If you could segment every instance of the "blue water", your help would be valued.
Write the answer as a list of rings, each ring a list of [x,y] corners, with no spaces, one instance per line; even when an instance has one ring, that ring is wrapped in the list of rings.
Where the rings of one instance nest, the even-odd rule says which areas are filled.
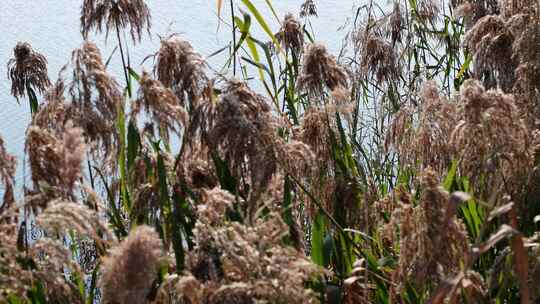
[[[0,135],[4,138],[8,151],[18,158],[17,188],[23,185],[25,179],[23,167],[24,153],[24,134],[30,118],[29,106],[24,99],[19,105],[10,94],[10,83],[7,77],[6,64],[12,56],[12,50],[18,41],[29,41],[35,49],[47,57],[49,65],[49,77],[53,80],[57,79],[58,71],[70,60],[72,50],[79,47],[83,41],[80,32],[79,16],[81,0],[0,0],[0,28],[3,29],[0,45]],[[155,52],[159,47],[159,35],[164,36],[171,33],[181,33],[203,56],[207,56],[227,45],[231,38],[230,27],[223,23],[218,27],[216,0],[147,0],[153,17],[152,22],[151,37],[145,36],[140,44],[129,47],[132,64],[138,71],[143,68],[150,69],[148,63],[143,67],[139,64],[146,56]],[[355,0],[316,0],[320,17],[311,19],[316,38],[319,42],[325,42],[332,51],[338,53],[345,33],[337,31],[353,13],[354,7],[361,1]],[[298,14],[302,0],[274,0],[273,4],[280,17],[288,12]],[[100,46],[103,56],[108,58],[115,46],[114,36],[110,36],[107,43],[103,34],[89,38]],[[266,7],[264,0],[251,0],[271,21],[271,26],[275,33],[279,26]],[[119,82],[123,83],[120,57],[115,55],[111,63],[111,72]],[[209,58],[208,62],[212,68],[219,69],[224,60],[223,55]],[[224,20],[228,21],[230,17],[227,0],[221,13]],[[268,39],[260,30],[255,33],[256,38]],[[235,1],[240,7],[242,1]]]

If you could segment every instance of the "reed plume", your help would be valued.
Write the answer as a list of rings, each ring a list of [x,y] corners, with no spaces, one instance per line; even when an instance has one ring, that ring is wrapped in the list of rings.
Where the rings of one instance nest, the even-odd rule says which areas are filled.
[[[48,76],[47,65],[47,60],[45,56],[35,51],[29,43],[25,42],[18,42],[13,51],[14,57],[8,61],[7,67],[8,71],[8,77],[12,83],[11,88],[11,94],[18,99],[24,97],[29,90],[37,91],[41,94],[44,93],[51,84]]]
[[[470,245],[465,226],[457,216],[457,204],[461,202],[459,194],[449,194],[440,187],[436,173],[427,168],[424,172],[422,179],[422,185],[423,191],[418,206],[413,206],[406,200],[402,202],[400,207],[393,212],[392,217],[397,217],[399,224],[399,264],[393,275],[394,280],[399,284],[399,288],[403,288],[402,282],[410,282],[419,288],[427,288],[427,281],[440,282],[449,274],[457,274],[463,264],[469,257]]]
[[[415,12],[416,16],[420,18],[423,22],[428,21],[434,23],[439,16],[440,10],[440,6],[438,1],[432,0],[420,0],[416,2]]]
[[[405,25],[405,21],[400,3],[396,1],[394,2],[394,6],[388,22],[388,26],[389,30],[388,31],[390,34],[392,42],[392,46],[396,46],[396,43],[401,43],[402,39],[403,26]]]
[[[70,231],[75,232],[78,237],[88,237],[98,242],[107,241],[114,241],[113,235],[109,230],[106,223],[101,220],[97,212],[81,204],[73,202],[57,199],[50,202],[45,210],[37,216],[36,221],[39,226],[46,231],[48,235],[62,235]]]
[[[165,86],[172,89],[178,98],[182,103],[186,103],[186,99],[191,102],[190,106],[196,106],[199,99],[203,97],[203,94],[209,84],[204,69],[206,63],[200,54],[195,51],[189,42],[175,35],[172,35],[167,38],[161,40],[161,46],[158,52],[154,56],[157,60],[154,70],[158,80]]]
[[[306,0],[301,4],[300,17],[318,16],[317,15],[317,8],[315,3],[314,0]]]
[[[103,260],[101,286],[103,299],[103,303],[146,303],[151,300],[150,295],[154,282],[158,277],[158,267],[163,258],[162,243],[158,235],[153,228],[146,226],[139,226],[130,232],[129,236],[118,245],[110,251],[109,255]]]
[[[325,86],[332,91],[339,88],[348,88],[348,77],[344,69],[339,65],[334,57],[329,53],[324,45],[315,43],[308,46],[304,56],[301,73],[297,81],[297,87],[302,92],[309,92],[316,95],[324,92],[324,88]]]
[[[193,116],[190,134],[199,134],[202,143],[209,148],[208,153],[216,153],[228,163],[230,171],[236,178],[249,177],[250,193],[245,193],[245,189],[238,189],[248,197],[251,202],[255,202],[263,189],[277,169],[275,146],[278,121],[272,116],[268,102],[263,96],[254,92],[243,82],[232,80],[227,83],[219,103],[214,104],[210,101],[200,105]]]
[[[0,302],[8,303],[8,295],[17,295],[22,299],[27,299],[27,292],[31,286],[32,278],[32,271],[23,267],[17,260],[23,256],[21,250],[24,245],[24,240],[18,240],[17,228],[19,213],[15,206],[4,203],[0,209],[0,240],[0,256],[2,260],[0,267]]]
[[[516,105],[515,97],[509,94],[505,94],[499,90],[486,90],[478,81],[470,80],[463,84],[460,94],[460,106],[458,114],[460,118],[451,135],[450,139],[451,144],[456,147],[460,158],[460,167],[463,173],[470,177],[473,182],[482,179],[489,184],[495,184],[504,182],[506,191],[513,193],[519,189],[532,166],[533,159],[532,154],[530,133]]]
[[[123,97],[117,81],[108,74],[100,52],[97,46],[91,42],[85,42],[80,49],[74,50],[72,56],[73,78],[68,88],[71,99],[71,103],[67,106],[70,119],[78,126],[84,130],[84,135],[92,144],[90,148],[95,157],[105,159],[105,164],[112,166],[116,160],[119,140],[115,125],[123,102]]]
[[[501,87],[506,92],[510,92],[514,84],[515,80],[514,71],[517,67],[517,62],[513,59],[512,44],[515,38],[509,30],[505,21],[502,17],[495,15],[489,15],[482,18],[468,31],[464,40],[465,44],[470,48],[474,55],[474,68],[475,78],[483,81],[484,87],[489,88]]]
[[[42,237],[21,248],[20,233],[27,233],[24,229],[24,223],[18,224],[16,214],[18,209],[3,210],[0,214],[0,236],[2,240],[0,244],[0,254],[2,258],[2,265],[0,269],[0,301],[8,303],[14,296],[31,302],[37,281],[41,285],[43,296],[46,301],[53,303],[85,303],[78,288],[72,279],[83,275],[71,252],[65,245],[62,240],[67,232],[77,232],[71,236],[80,237],[88,237],[93,241],[100,242],[113,240],[112,234],[108,231],[108,227],[94,211],[78,203],[59,200],[52,200],[44,211],[37,216],[36,221],[41,227],[47,231]],[[13,232],[21,224],[19,234]],[[6,219],[16,219],[10,222]],[[33,265],[29,269],[28,264]],[[71,239],[72,243],[77,240]]]
[[[4,191],[3,200],[2,204],[0,208],[0,215],[2,211],[8,209],[14,202],[14,189],[16,166],[16,158],[7,152],[3,138],[0,135],[0,179],[4,187]]]
[[[385,145],[387,150],[393,147],[399,154],[402,165],[407,166],[411,168],[417,166],[424,169],[430,167],[440,175],[445,174],[451,163],[457,148],[450,143],[449,139],[458,120],[457,112],[458,110],[455,104],[440,95],[437,85],[434,81],[428,81],[423,84],[420,94],[421,103],[417,119],[414,111],[411,107],[403,106],[396,115],[386,135]]]
[[[164,87],[159,80],[153,80],[148,73],[143,72],[140,82],[139,97],[132,105],[131,114],[132,119],[135,119],[143,110],[150,115],[151,120],[155,123],[159,134],[167,141],[169,140],[169,133],[172,132],[180,137],[182,128],[186,125],[188,119],[187,114],[180,101],[171,90]]]
[[[28,128],[25,149],[29,157],[32,180],[36,189],[41,192],[38,194],[44,197],[36,201],[39,207],[46,207],[50,198],[62,198],[68,200],[75,200],[74,192],[76,183],[83,177],[82,167],[82,163],[85,158],[86,148],[84,141],[82,129],[75,127],[69,122],[63,133],[58,134],[52,131],[40,128],[32,125]]]
[[[105,30],[107,37],[110,30],[117,30],[129,27],[132,40],[140,42],[142,35],[145,29],[149,33],[151,25],[151,15],[149,9],[144,0],[84,0],[81,9],[81,32],[84,38],[88,38],[88,33],[94,29],[100,33]]]
[[[304,39],[303,26],[292,13],[286,14],[282,23],[281,28],[279,32],[274,35],[280,43],[280,44],[284,45],[286,50],[290,50],[294,52],[298,55],[303,49],[304,43]]]
[[[215,172],[215,170],[210,161],[210,160],[205,159],[204,154],[199,157],[192,157],[185,163],[184,168],[180,169],[184,171],[178,175],[181,176],[186,176],[186,182],[190,188],[195,190],[202,189],[211,189],[217,186],[219,182]]]
[[[273,213],[265,220],[257,220],[253,226],[246,226],[239,223],[231,223],[223,220],[226,209],[234,203],[234,196],[221,190],[214,189],[210,192],[205,205],[198,209],[199,217],[202,221],[197,221],[195,236],[197,246],[188,258],[188,272],[176,281],[176,293],[179,299],[187,300],[191,303],[249,303],[261,301],[267,302],[284,301],[288,303],[316,303],[314,293],[304,288],[304,283],[310,278],[322,273],[320,269],[314,265],[301,253],[282,244],[282,239],[288,232],[288,228],[278,215]],[[272,283],[287,278],[287,286],[278,286]],[[205,214],[216,214],[211,221],[206,220]]]
[[[360,64],[361,73],[364,78],[373,73],[377,81],[394,80],[398,80],[399,78],[400,69],[398,61],[398,57],[394,48],[395,43],[398,39],[400,34],[398,28],[392,28],[392,44],[379,34],[373,31],[360,31],[357,33],[356,42],[362,54],[362,60]],[[398,23],[392,26],[399,27]]]

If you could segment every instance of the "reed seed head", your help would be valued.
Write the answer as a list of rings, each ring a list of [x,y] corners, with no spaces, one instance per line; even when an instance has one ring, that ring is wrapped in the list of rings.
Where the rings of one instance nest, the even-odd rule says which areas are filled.
[[[150,10],[144,0],[84,0],[81,9],[81,33],[86,40],[90,31],[95,30],[100,33],[105,31],[107,37],[110,31],[117,31],[130,27],[130,34],[133,42],[140,42],[142,35],[145,30],[150,34],[151,20]]]
[[[115,126],[123,100],[123,95],[116,80],[107,72],[99,49],[94,43],[86,41],[81,48],[74,51],[72,55],[73,79],[68,88],[71,96],[71,103],[66,106],[69,118],[79,127],[83,129],[85,137],[91,143],[90,150],[95,158],[104,159],[105,170],[109,167],[114,167],[119,147],[119,136]]]
[[[182,103],[187,99],[196,105],[199,99],[203,98],[204,92],[209,84],[209,82],[204,69],[206,65],[205,61],[200,54],[196,52],[188,41],[181,38],[177,35],[172,35],[167,38],[161,40],[161,46],[158,52],[153,56],[157,57],[157,62],[154,68],[154,72],[157,76],[158,80],[162,82],[164,86],[172,89]]]
[[[3,200],[2,204],[0,208],[0,213],[1,215],[3,210],[7,210],[14,202],[14,189],[16,166],[16,158],[7,152],[3,138],[0,135],[0,179],[4,187],[4,193]]]
[[[349,85],[348,76],[344,68],[339,65],[334,57],[329,53],[324,45],[317,43],[313,43],[308,46],[304,56],[301,73],[297,81],[297,86],[300,91],[305,92],[309,92],[315,95],[323,93],[325,85],[330,91],[340,88],[348,88]]]
[[[314,0],[305,0],[301,6],[300,15],[301,18],[313,16],[317,17],[317,8]]]
[[[279,42],[284,45],[287,50],[290,50],[298,54],[303,50],[304,43],[304,39],[303,26],[298,20],[291,12],[285,15],[281,28],[279,32],[275,34],[276,37]]]
[[[134,120],[143,110],[150,115],[150,119],[156,124],[157,134],[163,135],[164,139],[168,141],[170,132],[174,133],[180,137],[182,128],[187,124],[188,117],[186,112],[181,103],[172,91],[164,87],[160,81],[152,79],[148,73],[143,72],[140,82],[139,97],[132,103],[131,116]]]
[[[103,260],[102,271],[101,289],[104,303],[138,303],[142,304],[148,302],[148,297],[154,282],[158,277],[158,267],[163,257],[162,248],[162,243],[158,235],[153,228],[146,226],[140,226],[133,229],[127,238],[110,251],[109,255]]]
[[[8,61],[7,67],[8,71],[8,77],[12,83],[11,90],[11,94],[18,99],[24,97],[29,89],[41,94],[44,93],[51,84],[48,75],[46,57],[34,50],[30,44],[26,42],[18,42],[13,51],[15,57]]]
[[[205,303],[248,303],[267,302],[271,303],[282,301],[289,303],[316,303],[313,292],[305,288],[304,284],[312,277],[322,273],[320,269],[309,261],[304,255],[293,248],[283,245],[283,237],[287,235],[289,228],[281,219],[280,214],[272,213],[264,220],[256,220],[253,226],[248,226],[235,222],[228,222],[222,221],[213,224],[197,222],[195,236],[197,246],[194,251],[189,254],[187,263],[189,272],[178,283],[177,290],[181,297],[190,298],[195,298]],[[197,294],[186,288],[191,286],[197,286],[200,290]],[[289,284],[283,285],[275,283],[286,279]]]
[[[360,47],[362,55],[362,59],[360,64],[362,76],[366,77],[370,74],[373,74],[378,81],[393,80],[398,80],[399,78],[400,69],[393,43],[398,39],[398,34],[392,34],[395,39],[391,43],[377,33],[369,31],[368,32],[360,31],[356,40],[357,43]]]
[[[76,183],[83,177],[82,167],[82,163],[86,156],[86,145],[82,136],[83,131],[79,128],[75,127],[69,122],[62,134],[58,134],[50,130],[42,129],[32,125],[27,129],[25,148],[29,158],[32,180],[36,189],[44,191],[44,195],[70,200],[74,200],[74,192]],[[39,207],[45,207],[47,203],[46,201]]]

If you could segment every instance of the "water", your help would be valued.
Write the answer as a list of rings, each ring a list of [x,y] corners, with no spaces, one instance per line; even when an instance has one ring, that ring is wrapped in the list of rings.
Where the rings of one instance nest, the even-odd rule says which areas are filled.
[[[48,60],[49,76],[53,81],[57,78],[58,72],[70,60],[72,50],[79,47],[83,41],[80,32],[79,16],[81,0],[0,0],[0,26],[3,30],[0,46],[0,133],[6,143],[7,150],[18,158],[17,187],[25,181],[22,165],[24,158],[24,134],[30,118],[30,110],[26,100],[22,100],[20,105],[10,94],[10,83],[7,77],[6,64],[12,56],[12,50],[18,41],[29,41],[34,48],[46,56]],[[146,56],[155,52],[159,47],[159,35],[164,36],[171,33],[181,33],[203,56],[207,56],[227,45],[231,38],[230,27],[223,23],[218,27],[216,0],[147,0],[153,17],[152,21],[151,38],[145,36],[140,44],[130,47],[130,56],[135,70],[150,69],[148,63],[143,67],[139,64]],[[339,51],[344,33],[338,31],[348,17],[353,16],[353,8],[359,1],[349,0],[321,0],[316,2],[318,6],[319,18],[311,19],[317,40],[326,43],[333,52]],[[273,4],[280,18],[287,12],[298,14],[302,0],[274,0]],[[106,42],[104,34],[89,38],[100,46],[103,56],[108,57],[115,47],[115,36],[111,35]],[[124,82],[119,55],[115,54],[110,66],[110,71],[120,83]],[[277,23],[265,5],[265,0],[251,0],[271,22],[271,27],[275,32],[278,28]],[[218,70],[224,61],[223,55],[208,59],[209,65]],[[227,0],[221,15],[227,21],[231,18]],[[255,32],[255,38],[268,39],[260,30]]]

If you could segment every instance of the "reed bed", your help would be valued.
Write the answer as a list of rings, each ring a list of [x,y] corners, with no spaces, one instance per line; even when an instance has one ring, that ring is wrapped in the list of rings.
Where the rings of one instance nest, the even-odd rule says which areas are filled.
[[[344,43],[341,53],[333,55],[311,30],[310,19],[329,12],[317,11],[317,1],[307,0],[299,5],[299,16],[289,13],[279,18],[270,1],[258,7],[249,0],[229,1],[232,33],[224,69],[212,73],[204,58],[178,33],[162,38],[150,72],[131,67],[122,33],[126,30],[133,41],[139,43],[151,26],[151,14],[144,0],[83,0],[81,6],[81,33],[85,40],[53,83],[49,79],[46,56],[26,42],[19,42],[7,64],[13,98],[30,102],[32,119],[26,131],[25,151],[32,184],[19,189],[15,182],[17,159],[8,153],[0,137],[0,181],[5,190],[0,209],[0,303],[174,303],[199,304],[239,303],[537,303],[540,299],[540,128],[540,3],[533,0],[425,0],[395,1],[387,8],[372,0],[358,7],[343,28]],[[116,32],[126,82],[118,82],[108,71],[98,47],[86,38],[93,32]],[[225,1],[215,1],[221,20]],[[280,19],[278,28],[270,28],[268,18]],[[256,25],[262,29],[260,38],[254,35]]]

